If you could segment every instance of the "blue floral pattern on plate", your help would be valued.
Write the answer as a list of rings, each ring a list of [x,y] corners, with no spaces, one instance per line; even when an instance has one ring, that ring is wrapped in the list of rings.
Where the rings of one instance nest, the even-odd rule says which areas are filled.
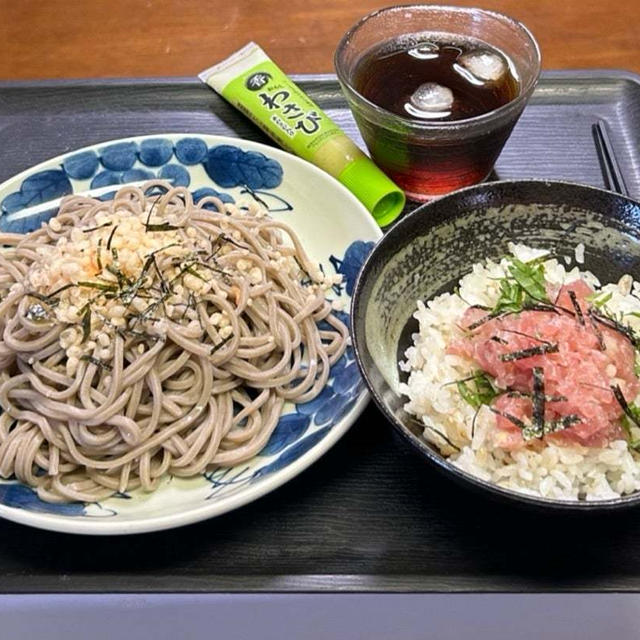
[[[44,513],[52,513],[69,516],[81,516],[85,515],[85,509],[84,505],[80,503],[60,504],[53,504],[42,501],[32,489],[22,484],[16,482],[0,483],[0,503],[9,506]]]
[[[100,198],[108,199],[113,197],[119,185],[154,178],[170,179],[174,185],[189,188],[195,201],[213,196],[229,204],[251,198],[284,219],[295,214],[295,205],[288,191],[281,188],[286,178],[285,167],[294,161],[255,143],[239,143],[212,136],[181,136],[173,134],[107,143],[66,155],[58,163],[50,162],[36,168],[10,191],[0,191],[0,231],[23,233],[37,228],[56,213],[55,209],[29,215],[21,210],[67,195],[105,186],[113,186],[114,190]],[[273,476],[295,463],[330,435],[337,425],[366,393],[357,368],[352,350],[349,346],[345,353],[332,367],[329,381],[318,397],[307,403],[289,406],[260,454],[245,464],[204,474],[201,480],[191,479],[193,483],[204,482],[203,489],[210,488],[201,499],[210,501],[242,487],[257,486],[264,478]],[[110,519],[125,514],[135,500],[127,494],[119,494],[102,504],[50,504],[39,499],[36,492],[14,480],[0,481],[0,505],[35,513],[53,514],[74,520],[90,518]],[[348,245],[341,256],[325,254],[324,267],[343,275],[343,284],[334,286],[335,297],[351,293],[359,270],[374,242],[368,239],[357,239]],[[335,312],[345,322],[349,321],[348,313]],[[183,480],[169,479],[168,484],[180,484]],[[364,234],[374,238],[379,236],[375,231]]]
[[[31,175],[23,181],[18,191],[9,194],[0,201],[0,232],[24,233],[36,229],[56,213],[54,209],[30,217],[20,216],[20,210],[80,191],[157,178],[171,180],[174,186],[190,187],[191,172],[195,166],[201,166],[214,184],[224,189],[238,187],[251,194],[271,211],[292,211],[291,205],[280,197],[268,191],[279,186],[283,178],[283,166],[276,160],[256,151],[246,151],[231,144],[219,144],[208,146],[204,140],[194,137],[185,137],[175,141],[165,138],[149,138],[140,142],[132,141],[118,142],[93,150],[81,151],[66,157],[59,168],[40,171]],[[226,202],[234,202],[233,196],[212,188],[209,193],[199,195],[214,195]],[[115,190],[100,197],[105,200],[115,196]],[[88,180],[89,184],[76,189],[77,184]]]

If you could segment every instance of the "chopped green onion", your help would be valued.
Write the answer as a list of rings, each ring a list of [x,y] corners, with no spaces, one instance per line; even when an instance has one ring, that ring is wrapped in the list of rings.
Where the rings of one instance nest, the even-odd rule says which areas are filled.
[[[488,377],[482,373],[478,373],[467,379],[456,382],[458,391],[465,402],[475,409],[477,409],[481,406],[490,404],[497,394]]]

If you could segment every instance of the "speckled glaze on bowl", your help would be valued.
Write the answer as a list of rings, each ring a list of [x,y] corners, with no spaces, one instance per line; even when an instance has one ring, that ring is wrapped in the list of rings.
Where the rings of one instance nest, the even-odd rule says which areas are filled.
[[[506,181],[483,184],[459,191],[419,208],[396,224],[373,249],[364,265],[357,282],[352,300],[353,335],[357,361],[377,404],[401,436],[428,461],[455,480],[494,496],[533,506],[571,511],[600,511],[640,504],[640,491],[618,499],[586,502],[566,501],[533,497],[493,485],[453,466],[431,445],[421,438],[421,427],[413,423],[402,408],[406,400],[398,395],[401,372],[397,366],[418,327],[412,316],[418,299],[427,300],[445,291],[450,291],[475,262],[505,255],[509,241],[523,242],[531,246],[550,249],[556,255],[574,257],[574,248],[579,242],[585,245],[585,268],[596,274],[603,283],[616,281],[627,272],[640,281],[640,203],[601,189],[564,182],[534,181]]]

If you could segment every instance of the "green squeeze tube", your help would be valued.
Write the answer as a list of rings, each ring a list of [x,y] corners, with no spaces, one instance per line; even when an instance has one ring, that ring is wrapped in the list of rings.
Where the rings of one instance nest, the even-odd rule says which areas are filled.
[[[405,195],[302,90],[254,43],[250,43],[225,60],[199,74],[199,78],[247,116],[282,147],[321,168],[345,185],[370,211],[380,226],[388,225],[401,213],[405,202]]]

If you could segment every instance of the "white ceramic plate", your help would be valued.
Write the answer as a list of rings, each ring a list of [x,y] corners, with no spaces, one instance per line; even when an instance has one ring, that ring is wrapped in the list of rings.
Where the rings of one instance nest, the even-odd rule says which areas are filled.
[[[259,197],[275,218],[284,220],[295,229],[311,258],[321,263],[327,273],[342,273],[344,285],[335,289],[333,296],[343,299],[345,311],[360,265],[381,233],[368,211],[347,189],[318,168],[283,151],[253,142],[210,135],[165,134],[109,141],[54,158],[20,174],[0,185],[0,230],[26,233],[54,214],[54,210],[26,217],[22,210],[67,194],[104,186],[121,184],[155,177],[170,178],[177,184],[188,186],[196,198],[215,193],[238,202]],[[368,401],[350,346],[344,357],[333,366],[329,383],[317,399],[305,404],[285,406],[281,420],[262,453],[247,463],[188,479],[166,477],[158,490],[150,494],[136,491],[98,503],[54,505],[41,501],[32,489],[12,480],[0,481],[0,517],[44,529],[83,534],[130,534],[171,528],[213,517],[255,500],[297,475],[327,451],[348,430]]]

